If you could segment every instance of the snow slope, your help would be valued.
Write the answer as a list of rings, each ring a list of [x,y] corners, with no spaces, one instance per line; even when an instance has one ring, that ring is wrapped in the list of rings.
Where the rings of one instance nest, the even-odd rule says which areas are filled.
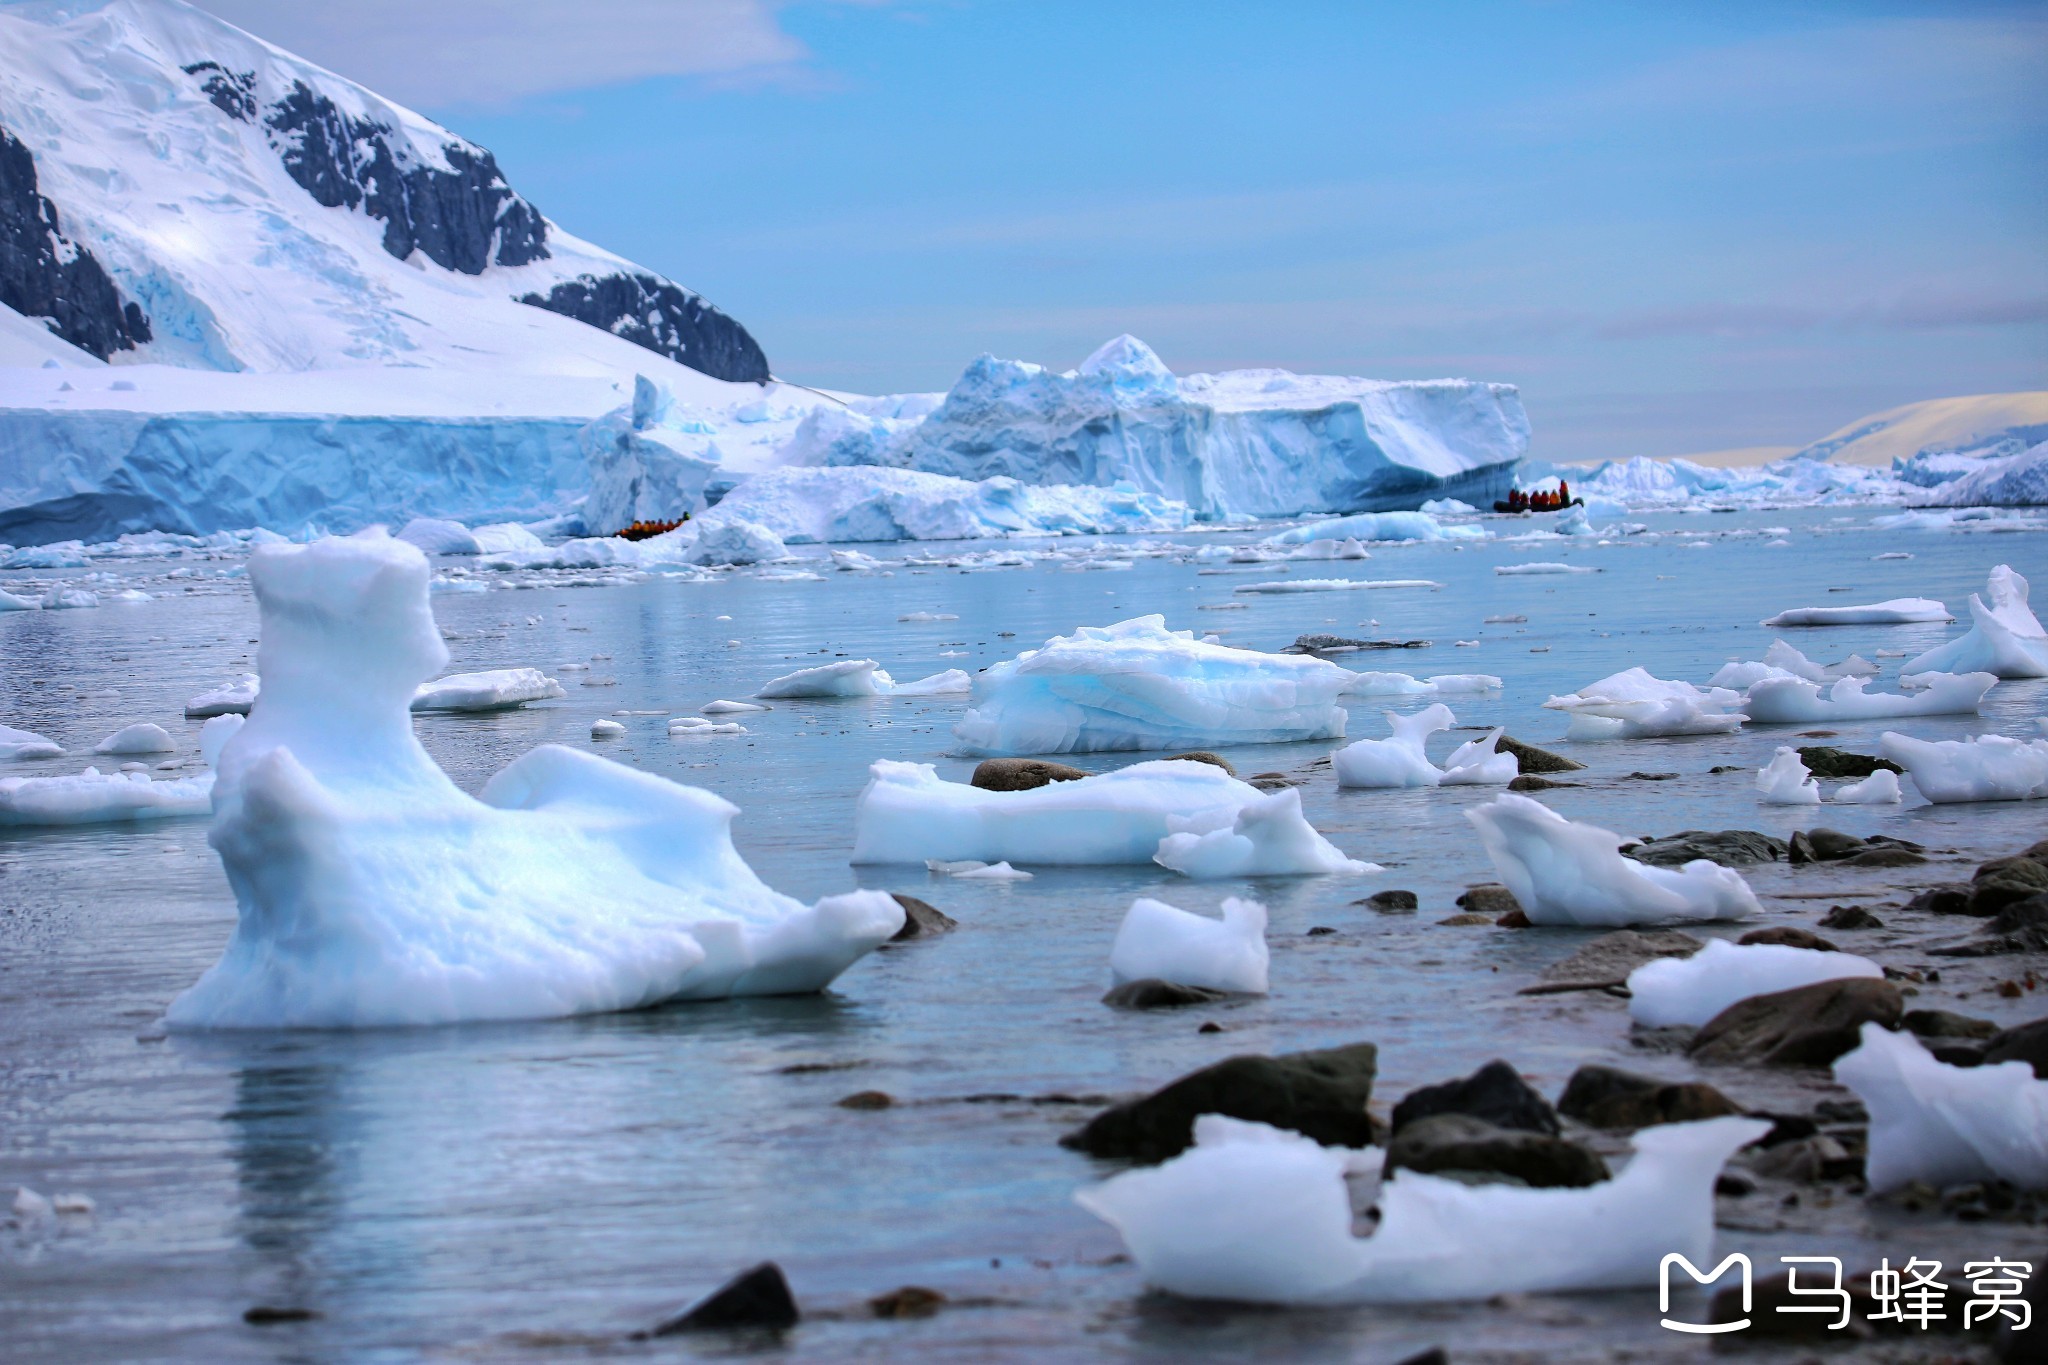
[[[1796,457],[1881,468],[1900,464],[1924,452],[1982,451],[2008,455],[2048,437],[2048,390],[1935,399],[1906,405],[1859,418],[1798,452]],[[2011,449],[1995,449],[2008,441]]]

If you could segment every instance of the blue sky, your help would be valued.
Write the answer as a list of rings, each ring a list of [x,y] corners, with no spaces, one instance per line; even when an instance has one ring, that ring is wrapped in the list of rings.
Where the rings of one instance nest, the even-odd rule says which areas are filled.
[[[981,350],[1069,367],[1112,334],[1134,332],[1180,371],[1270,365],[1394,378],[1465,376],[1519,383],[1537,431],[1533,453],[1555,460],[1803,443],[1864,412],[1933,396],[2048,387],[2048,4],[1542,3],[761,3],[757,0],[365,0],[360,7],[224,0],[217,12],[419,108],[494,150],[516,186],[563,226],[699,289],[753,328],[784,377],[865,391],[943,388]]]

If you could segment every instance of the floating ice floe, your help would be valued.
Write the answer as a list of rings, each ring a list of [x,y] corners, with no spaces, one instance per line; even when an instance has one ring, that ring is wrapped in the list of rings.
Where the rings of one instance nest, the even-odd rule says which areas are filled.
[[[61,756],[66,750],[47,737],[37,733],[0,725],[0,760],[31,760]]]
[[[1589,684],[1573,694],[1552,697],[1543,704],[1545,708],[1566,711],[1571,718],[1567,739],[1636,738],[1735,733],[1748,717],[1731,709],[1741,703],[1741,694],[1723,687],[1699,689],[1686,682],[1659,680],[1638,666]]]
[[[1840,786],[1828,799],[1838,804],[1890,804],[1902,802],[1903,795],[1897,774],[1887,769],[1878,769],[1860,781]]]
[[[413,518],[397,534],[397,538],[413,544],[429,555],[480,555],[545,549],[544,542],[524,525],[517,523],[498,523],[473,529],[456,522],[432,518]]]
[[[744,734],[749,733],[746,727],[735,722],[715,722],[700,716],[671,718],[667,726],[667,732],[671,737],[682,736],[733,734]]]
[[[1673,1251],[1707,1266],[1714,1243],[1714,1185],[1728,1156],[1768,1132],[1767,1121],[1732,1117],[1646,1128],[1633,1137],[1635,1155],[1616,1178],[1583,1188],[1534,1189],[1498,1184],[1479,1186],[1404,1169],[1378,1186],[1379,1226],[1369,1238],[1355,1237],[1347,1178],[1379,1171],[1382,1151],[1326,1148],[1297,1133],[1211,1114],[1195,1119],[1193,1148],[1160,1166],[1127,1171],[1076,1195],[1077,1203],[1118,1229],[1147,1286],[1188,1298],[1293,1305],[1481,1300],[1504,1294],[1647,1287],[1657,1283],[1662,1258]]]
[[[1532,799],[1506,792],[1492,802],[1466,811],[1499,875],[1533,923],[1615,927],[1689,920],[1733,920],[1761,912],[1759,901],[1738,872],[1702,858],[1673,869],[1639,863],[1620,854],[1621,837],[1595,825],[1568,821]]]
[[[924,624],[954,621],[959,619],[955,613],[937,613],[921,610],[898,616],[898,623]]]
[[[828,551],[832,563],[838,571],[861,573],[874,572],[882,568],[882,562],[862,552],[855,550],[835,550]]]
[[[992,864],[978,859],[947,860],[929,859],[924,863],[928,871],[960,879],[994,881],[1014,881],[1031,880],[1034,874],[1015,868],[1005,861]]]
[[[0,588],[0,612],[35,610],[40,608],[39,600],[19,596]]]
[[[790,544],[970,539],[987,537],[1175,531],[1187,527],[1193,516],[1187,503],[1130,486],[1106,487],[1079,486],[1049,478],[1017,478],[995,470],[986,478],[865,465],[774,468],[748,477],[705,518],[708,522],[727,516],[746,518]],[[821,424],[861,419],[821,410],[812,421]]]
[[[1949,1065],[1936,1059],[1912,1036],[1864,1023],[1859,1047],[1834,1062],[1835,1079],[1855,1092],[1870,1113],[1866,1178],[1873,1193],[1883,1193],[1920,1180],[1938,1188],[2001,1179],[2026,1190],[2048,1189],[2048,1082],[2036,1078],[2030,1065],[2020,1060],[1967,1068]]]
[[[1916,788],[1928,801],[1939,804],[2048,797],[2048,740],[2023,741],[1999,735],[1981,735],[1958,741],[1925,741],[1888,730],[1880,738],[1880,754],[1895,763],[1913,778]]]
[[[1821,802],[1821,792],[1797,749],[1781,745],[1777,750],[1771,762],[1757,772],[1756,781],[1761,803],[1767,805],[1815,805]]]
[[[1191,631],[1167,631],[1163,616],[1151,615],[1100,628],[1085,627],[987,669],[973,681],[975,707],[953,729],[966,751],[980,756],[1186,748],[1337,738],[1343,736],[1347,714],[1337,701],[1351,675],[1336,664],[1306,656],[1269,654],[1199,641]]]
[[[1954,619],[1942,603],[1930,599],[1900,598],[1874,604],[1794,608],[1764,620],[1760,624],[1769,628],[1816,627],[1843,625],[1878,624],[1946,623]]]
[[[1266,869],[1269,873],[1333,871],[1332,862],[1348,862],[1301,819],[1298,807],[1275,806],[1265,794],[1211,764],[1185,760],[1153,760],[1115,771],[1023,791],[999,792],[941,780],[932,765],[880,759],[870,767],[871,778],[856,802],[854,862],[1006,861],[1031,865],[1149,864],[1176,833],[1203,839],[1186,824],[1197,817],[1230,822],[1232,835],[1240,812],[1252,807],[1254,830],[1242,837],[1261,855],[1293,849],[1312,865]]]
[[[1382,580],[1322,579],[1292,579],[1271,581],[1237,586],[1233,591],[1243,594],[1278,594],[1390,589],[1440,588],[1442,584],[1431,580],[1417,579]]]
[[[414,738],[408,706],[415,689],[448,660],[429,608],[427,560],[416,548],[378,535],[256,550],[248,566],[261,613],[263,702],[220,754],[211,843],[220,854],[239,906],[238,925],[221,959],[167,1011],[173,1027],[351,1027],[550,1017],[636,1007],[671,999],[815,992],[902,926],[902,908],[879,891],[832,896],[808,907],[765,886],[731,846],[734,806],[718,797],[563,746],[540,746],[495,775],[477,801],[453,785]]]
[[[226,714],[248,714],[260,690],[260,680],[256,674],[245,674],[239,682],[221,687],[194,697],[185,704],[184,713],[188,719],[201,719]]]
[[[135,722],[108,736],[95,745],[94,753],[104,755],[128,756],[176,752],[177,744],[171,735],[160,726],[149,722]]]
[[[1658,958],[1634,970],[1627,979],[1630,1018],[1644,1026],[1703,1025],[1739,1000],[1832,980],[1855,978],[1882,979],[1882,969],[1872,961],[1852,954],[1772,944],[1741,945],[1714,938],[1700,951],[1686,958]]]
[[[1488,539],[1490,532],[1473,525],[1445,525],[1427,511],[1390,511],[1363,513],[1316,521],[1269,536],[1263,543],[1270,546],[1302,545],[1322,541],[1390,542]]]
[[[1111,949],[1110,966],[1115,984],[1151,978],[1207,989],[1261,995],[1268,991],[1269,953],[1265,938],[1267,913],[1263,904],[1233,897],[1223,902],[1220,919],[1190,913],[1154,899],[1135,899],[1118,930]]]
[[[451,675],[421,684],[409,704],[414,712],[430,711],[479,712],[514,708],[532,701],[559,698],[566,695],[560,683],[536,668],[522,667]]]
[[[1729,662],[1709,680],[1709,686],[1745,690],[1764,680],[1789,676],[1815,683],[1849,677],[1874,677],[1879,671],[1877,665],[1856,655],[1833,665],[1820,665],[1781,639],[1774,640],[1761,661]]]
[[[1401,672],[1361,671],[1352,674],[1344,689],[1344,695],[1366,697],[1435,697],[1455,695],[1479,695],[1499,691],[1504,685],[1501,677],[1484,674],[1441,674],[1422,679]]]
[[[772,679],[753,695],[762,699],[806,699],[963,694],[969,691],[973,680],[962,670],[955,669],[907,683],[898,683],[872,659],[838,661],[806,668]]]
[[[91,590],[59,584],[48,589],[39,604],[43,610],[88,609],[100,606],[99,595]]]
[[[2048,677],[2048,635],[2029,606],[2029,582],[2005,564],[1991,570],[1984,597],[1973,593],[1968,600],[1973,626],[1966,634],[1922,654],[1901,667],[1902,677],[1934,673],[1988,672],[2002,678]]]
[[[1513,564],[1496,565],[1492,571],[1499,576],[1556,575],[1580,575],[1600,572],[1599,567],[1575,565],[1558,562],[1524,562]]]
[[[720,699],[706,704],[700,708],[701,715],[715,715],[766,711],[772,708],[749,702]]]
[[[1457,722],[1453,713],[1443,703],[1436,703],[1406,718],[1391,712],[1384,713],[1393,735],[1387,740],[1359,740],[1336,752],[1332,760],[1339,787],[1374,789],[1428,787],[1447,785],[1507,785],[1519,772],[1518,760],[1511,754],[1498,752],[1496,746],[1504,730],[1497,728],[1482,739],[1468,742],[1452,752],[1441,769],[1429,761],[1424,748],[1429,735],[1449,729]]]
[[[1913,677],[1921,690],[1895,694],[1866,694],[1867,677],[1842,677],[1824,691],[1819,684],[1796,678],[1765,678],[1750,687],[1742,706],[1750,721],[1757,724],[1830,723],[1976,712],[1997,678],[1987,671],[1963,674],[1923,673]]]
[[[189,778],[152,781],[141,771],[103,773],[90,766],[80,774],[59,776],[0,778],[0,826],[60,826],[211,814],[215,776],[211,771]],[[211,719],[201,732],[202,758],[213,765],[226,741],[241,727],[241,716],[228,716]]]
[[[595,740],[616,738],[627,734],[627,727],[621,722],[607,718],[593,720],[590,729],[591,738]]]
[[[1219,809],[1167,820],[1170,832],[1159,844],[1153,860],[1169,869],[1197,879],[1323,874],[1358,874],[1383,870],[1378,865],[1346,857],[1308,824],[1301,810],[1300,791],[1290,788],[1276,791],[1233,810]]]
[[[1347,538],[1340,540],[1325,539],[1310,541],[1286,557],[1295,560],[1337,560],[1352,561],[1370,559],[1371,555],[1360,541],[1354,538]]]

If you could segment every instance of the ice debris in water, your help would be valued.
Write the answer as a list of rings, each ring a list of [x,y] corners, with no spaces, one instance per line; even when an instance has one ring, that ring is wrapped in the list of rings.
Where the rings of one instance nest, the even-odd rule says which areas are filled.
[[[1344,695],[1367,697],[1436,697],[1452,695],[1476,695],[1499,691],[1504,685],[1499,676],[1482,674],[1442,674],[1420,679],[1405,673],[1381,671],[1361,671],[1352,674],[1344,689]]]
[[[668,723],[667,732],[671,737],[728,734],[749,734],[747,728],[735,722],[715,722],[700,715],[672,718]]]
[[[992,864],[978,859],[947,860],[927,859],[925,865],[933,873],[967,880],[1012,881],[1031,880],[1034,874],[1014,868],[1007,860]]]
[[[879,891],[832,896],[808,907],[765,886],[733,849],[729,827],[737,809],[721,798],[563,746],[540,746],[495,775],[477,800],[456,787],[418,744],[407,707],[416,687],[448,661],[429,609],[427,560],[415,547],[377,535],[257,549],[249,565],[261,615],[263,702],[220,754],[211,842],[238,900],[239,920],[222,958],[168,1009],[172,1027],[349,1027],[555,1017],[687,999],[816,991],[901,927],[902,908]]]
[[[1548,698],[1543,707],[1567,712],[1572,719],[1566,735],[1570,739],[1628,739],[1671,736],[1735,733],[1747,716],[1732,709],[1741,703],[1741,694],[1724,687],[1697,688],[1686,682],[1657,679],[1641,667],[1634,667],[1587,685],[1576,693]]]
[[[1077,1203],[1118,1230],[1148,1286],[1188,1298],[1294,1305],[1482,1300],[1503,1294],[1647,1287],[1657,1282],[1661,1258],[1674,1251],[1707,1265],[1714,1243],[1714,1184],[1728,1156],[1769,1131],[1765,1121],[1733,1117],[1651,1127],[1634,1135],[1635,1156],[1616,1178],[1583,1188],[1535,1189],[1500,1184],[1474,1185],[1404,1169],[1378,1186],[1379,1225],[1370,1237],[1356,1238],[1346,1176],[1376,1173],[1384,1162],[1381,1150],[1326,1148],[1300,1134],[1211,1114],[1195,1119],[1193,1148],[1159,1166],[1128,1171],[1076,1194]]]
[[[215,775],[209,772],[188,778],[153,781],[142,771],[101,772],[92,766],[75,775],[0,778],[0,826],[57,826],[211,814]],[[211,766],[225,742],[242,724],[241,716],[221,716],[208,721],[201,734],[202,757]]]
[[[248,714],[260,690],[260,680],[256,674],[245,674],[238,682],[217,688],[193,698],[186,703],[184,711],[187,718],[200,719],[227,714]]]
[[[1745,690],[1764,679],[1790,677],[1817,683],[1845,677],[1873,677],[1879,672],[1876,665],[1855,655],[1835,665],[1820,665],[1780,638],[1773,641],[1761,661],[1729,662],[1709,680],[1709,686]]]
[[[1954,619],[1941,602],[1928,599],[1900,598],[1874,604],[1793,608],[1761,621],[1764,627],[1781,628],[1868,624],[1946,623]]]
[[[1602,571],[1594,566],[1571,565],[1559,562],[1525,562],[1512,564],[1496,565],[1492,571],[1498,576],[1555,575],[1579,575],[1596,573]]]
[[[608,739],[624,736],[627,732],[627,727],[621,722],[606,718],[601,718],[591,722],[590,733],[592,739]]]
[[[1358,590],[1437,588],[1444,585],[1433,580],[1419,579],[1371,580],[1305,578],[1263,582],[1237,586],[1234,591],[1241,594],[1287,594],[1317,592],[1336,592]]]
[[[30,760],[61,756],[65,752],[61,745],[38,733],[0,725],[0,760]]]
[[[1738,872],[1701,858],[1676,869],[1645,865],[1620,854],[1621,837],[1595,825],[1568,821],[1532,799],[1506,792],[1492,802],[1466,811],[1499,875],[1532,923],[1616,927],[1690,920],[1733,920],[1762,912],[1758,899]]]
[[[843,660],[802,669],[772,679],[754,694],[760,699],[807,699],[964,694],[971,688],[971,678],[962,670],[954,669],[900,685],[872,659]]]
[[[1889,804],[1902,802],[1903,795],[1897,774],[1887,769],[1878,769],[1860,781],[1840,786],[1828,799],[1833,802],[1843,804]]]
[[[2048,635],[2029,606],[2029,582],[2006,564],[1991,569],[1984,597],[1974,593],[1968,599],[1973,628],[1962,636],[1919,655],[1902,667],[1902,676],[1932,673],[1988,672],[2002,678],[2048,677]]]
[[[158,725],[148,722],[135,722],[101,740],[94,748],[96,754],[121,756],[175,752],[177,744],[168,732]]]
[[[39,600],[19,596],[0,588],[0,612],[35,610],[40,608]]]
[[[1234,897],[1223,902],[1220,919],[1193,914],[1152,898],[1134,900],[1118,930],[1111,949],[1110,966],[1115,985],[1150,978],[1221,991],[1264,995],[1268,989],[1269,954],[1265,938],[1267,913],[1263,904]]]
[[[523,667],[450,675],[422,684],[411,699],[410,708],[414,711],[478,712],[514,708],[532,701],[564,697],[565,693],[559,682],[535,668]]]
[[[1821,801],[1820,790],[1797,750],[1787,746],[1780,746],[1770,763],[1757,772],[1756,781],[1761,803],[1767,805],[1818,805]]]
[[[1394,542],[1407,541],[1484,540],[1491,534],[1481,527],[1469,525],[1445,525],[1427,511],[1394,511],[1357,514],[1315,521],[1269,536],[1263,543],[1270,546],[1304,545],[1319,541]]]
[[[875,863],[974,860],[1076,866],[1151,863],[1175,833],[1189,834],[1198,845],[1204,836],[1175,824],[1197,817],[1230,824],[1227,834],[1243,838],[1262,861],[1286,853],[1312,865],[1267,868],[1270,873],[1331,871],[1331,862],[1349,862],[1306,824],[1297,806],[1276,806],[1262,792],[1209,763],[1182,760],[1153,760],[1110,772],[1022,791],[993,791],[940,779],[933,765],[879,759],[856,804],[854,863]],[[1224,838],[1204,847],[1218,857],[1244,847]],[[1236,829],[1239,814],[1253,807],[1250,831]]]
[[[736,713],[761,712],[772,709],[755,703],[720,699],[708,703],[699,709],[702,714],[707,715],[732,714]]]
[[[1450,729],[1457,721],[1450,709],[1439,701],[1407,718],[1392,712],[1383,712],[1393,733],[1388,740],[1361,739],[1336,752],[1332,760],[1339,787],[1364,788],[1436,787],[1442,785],[1507,785],[1519,772],[1518,760],[1512,754],[1500,752],[1495,748],[1504,731],[1497,727],[1484,738],[1468,742],[1452,752],[1441,769],[1429,761],[1424,748],[1429,735]]]
[[[1859,1047],[1834,1062],[1835,1080],[1854,1091],[1870,1113],[1866,1177],[1873,1192],[1884,1193],[1918,1180],[1939,1187],[2001,1179],[2026,1190],[2048,1189],[2048,1082],[2037,1078],[2028,1062],[2016,1061],[1973,1067],[1956,1067],[1937,1060],[1912,1036],[1864,1023]]]
[[[1635,969],[1627,979],[1630,1018],[1644,1026],[1703,1025],[1740,1000],[1832,980],[1855,978],[1882,979],[1882,970],[1876,963],[1856,955],[1776,944],[1737,944],[1714,938],[1700,951],[1686,958],[1659,958]]]
[[[1914,676],[1920,690],[1899,693],[1866,694],[1867,678],[1843,676],[1823,691],[1820,684],[1793,677],[1764,678],[1751,685],[1742,706],[1752,722],[1757,724],[1830,723],[1976,712],[1997,678],[1987,671],[1963,674],[1925,673]]]
[[[1167,819],[1170,833],[1160,842],[1153,859],[1169,869],[1197,879],[1295,875],[1322,873],[1358,874],[1383,870],[1377,865],[1346,857],[1308,824],[1302,812],[1300,791],[1287,787],[1231,811],[1227,808]]]
[[[1336,701],[1352,675],[1333,663],[1304,656],[1270,654],[1198,641],[1191,631],[1167,631],[1162,615],[1150,615],[1099,628],[1084,627],[987,669],[974,680],[974,706],[953,730],[967,752],[981,756],[1182,748],[1336,738],[1343,736],[1347,713]]]
[[[1957,741],[1926,741],[1888,730],[1880,738],[1880,754],[1910,774],[1918,791],[1929,801],[1938,804],[2048,797],[2048,740],[2024,741],[1991,733]]]

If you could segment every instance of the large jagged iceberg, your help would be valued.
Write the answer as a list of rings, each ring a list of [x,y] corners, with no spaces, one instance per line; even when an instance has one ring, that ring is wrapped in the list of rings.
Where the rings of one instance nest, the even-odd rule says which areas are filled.
[[[2000,678],[2048,677],[2048,634],[2029,606],[2029,583],[2007,564],[1992,568],[1984,596],[1972,593],[1968,601],[1973,627],[1962,636],[1913,658],[1900,670],[1905,678],[1927,673],[1989,672]]]
[[[1658,679],[1638,665],[1590,684],[1569,695],[1550,697],[1543,707],[1566,712],[1572,718],[1566,736],[1574,740],[1657,737],[1735,733],[1748,716],[1732,709],[1742,702],[1741,694],[1722,686],[1700,689],[1682,681]]]
[[[789,468],[768,470],[744,480],[708,516],[742,518],[766,527],[788,544],[964,539],[1002,536],[1165,532],[1185,528],[1192,519],[1187,504],[1127,486],[1105,487],[1035,484],[1009,477],[970,480],[914,470],[868,467]]]
[[[1701,858],[1674,869],[1639,863],[1620,854],[1621,837],[1595,825],[1569,821],[1530,798],[1506,792],[1492,802],[1466,811],[1499,875],[1530,920],[1538,924],[1623,927],[1686,920],[1734,920],[1761,913],[1760,902],[1738,872]]]
[[[1917,789],[1928,801],[1938,804],[2001,800],[2020,800],[2048,797],[2048,740],[2024,741],[1991,733],[1957,741],[1926,741],[1888,730],[1880,738],[1880,753],[1911,776]]]
[[[1836,1060],[1833,1075],[1861,1098],[1870,1115],[1866,1177],[1873,1192],[1882,1193],[1921,1180],[1936,1187],[2001,1179],[2026,1190],[2048,1189],[2048,1081],[2039,1080],[2024,1060],[1974,1067],[1955,1067],[1937,1060],[1913,1037],[1864,1023],[1859,1047]]]
[[[1307,825],[1297,800],[1290,808],[1207,762],[1157,759],[1114,771],[1022,791],[994,791],[940,779],[933,765],[880,759],[871,766],[871,778],[856,802],[854,863],[903,863],[972,861],[1074,866],[1151,863],[1171,849],[1197,851],[1174,836],[1199,840],[1217,832],[1239,836],[1264,863],[1255,871],[1211,872],[1205,865],[1192,875],[1275,875],[1363,870]],[[1232,851],[1227,838],[1200,849],[1205,858],[1219,859]],[[1236,826],[1248,810],[1262,828],[1240,835]]]
[[[223,957],[168,1009],[174,1027],[350,1027],[549,1017],[632,1008],[669,1000],[818,991],[902,925],[901,907],[877,891],[827,897],[810,908],[765,886],[733,849],[729,826],[737,808],[714,795],[557,745],[536,748],[490,779],[480,801],[457,789],[414,738],[408,706],[417,686],[448,659],[428,606],[429,564],[416,548],[380,535],[258,549],[248,567],[262,617],[262,701],[220,755],[211,837],[236,896],[240,917]]]
[[[1936,504],[1955,507],[2000,506],[2048,506],[2048,440],[2015,454],[1983,461],[1980,466],[1941,486],[1926,501]]]
[[[1297,1133],[1208,1113],[1194,1120],[1194,1147],[1160,1166],[1128,1171],[1075,1195],[1081,1206],[1118,1229],[1147,1285],[1182,1297],[1289,1305],[1483,1300],[1497,1295],[1643,1287],[1657,1283],[1663,1257],[1675,1251],[1705,1266],[1715,1240],[1714,1185],[1728,1156],[1769,1131],[1766,1121],[1732,1117],[1650,1127],[1634,1135],[1634,1157],[1617,1177],[1584,1188],[1534,1189],[1497,1184],[1480,1186],[1404,1169],[1378,1186],[1379,1226],[1369,1238],[1355,1237],[1347,1176],[1369,1176],[1383,1165],[1382,1151],[1327,1148]]]
[[[1647,1026],[1703,1025],[1739,1000],[1826,981],[1853,978],[1882,979],[1883,971],[1875,962],[1852,954],[1773,944],[1739,944],[1714,938],[1700,951],[1686,958],[1661,957],[1635,969],[1627,979],[1631,1020]]]
[[[1084,627],[984,671],[974,681],[974,706],[953,729],[966,752],[984,756],[1184,748],[1338,738],[1344,734],[1347,713],[1337,703],[1352,675],[1335,664],[1305,656],[1269,654],[1199,641],[1192,631],[1168,631],[1162,615],[1150,615],[1099,628]]]

